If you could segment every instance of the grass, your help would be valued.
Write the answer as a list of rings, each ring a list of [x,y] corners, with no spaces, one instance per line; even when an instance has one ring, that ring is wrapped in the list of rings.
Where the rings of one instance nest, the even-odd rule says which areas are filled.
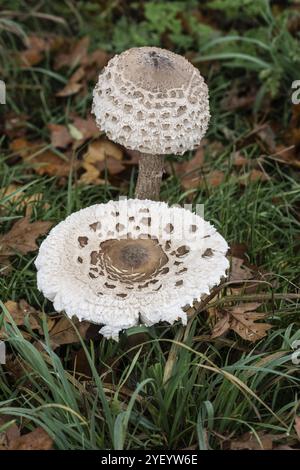
[[[141,330],[144,336],[137,342],[134,328],[123,333],[119,343],[97,337],[84,341],[78,333],[78,343],[51,349],[48,330],[48,319],[54,308],[36,289],[35,254],[13,256],[12,269],[8,276],[0,276],[1,307],[7,316],[4,301],[24,299],[43,313],[42,334],[30,332],[35,341],[29,340],[13,322],[5,324],[9,337],[9,364],[0,368],[0,415],[10,415],[26,431],[40,424],[51,435],[58,449],[131,449],[178,448],[222,449],[248,431],[253,432],[259,443],[263,432],[277,436],[275,442],[296,445],[294,419],[299,413],[299,366],[292,362],[293,342],[300,339],[299,300],[288,296],[299,292],[299,217],[300,189],[299,174],[292,166],[284,165],[264,156],[258,141],[244,139],[264,118],[288,129],[292,108],[287,101],[290,83],[294,78],[300,42],[288,32],[286,13],[276,15],[269,9],[256,12],[256,34],[247,22],[253,13],[246,10],[238,30],[232,5],[225,10],[226,22],[222,24],[222,9],[218,10],[219,30],[207,25],[195,26],[192,19],[190,33],[178,26],[177,18],[186,15],[191,18],[197,2],[190,1],[187,13],[180,2],[164,2],[172,25],[171,48],[181,53],[188,51],[197,37],[199,41],[194,47],[194,55],[206,55],[203,70],[210,87],[212,117],[206,150],[206,171],[224,171],[224,181],[216,187],[202,186],[185,192],[180,185],[180,175],[169,174],[163,182],[161,198],[170,203],[205,203],[205,218],[212,221],[232,246],[238,243],[245,243],[248,262],[256,266],[265,283],[264,290],[271,298],[261,306],[274,326],[265,338],[254,344],[247,343],[234,334],[212,340],[210,322],[205,312],[190,319],[187,327],[161,325]],[[3,8],[15,12],[15,16],[7,14],[4,24],[6,31],[0,29],[0,43],[9,45],[0,51],[1,78],[8,82],[8,96],[6,108],[18,115],[28,114],[24,124],[27,134],[34,140],[39,138],[49,142],[48,122],[67,124],[73,111],[85,118],[90,109],[91,95],[73,97],[60,101],[53,94],[65,84],[72,71],[53,72],[50,54],[40,65],[23,69],[17,66],[13,53],[21,48],[21,38],[31,30],[40,33],[52,28],[60,34],[91,35],[91,48],[101,47],[112,53],[133,45],[156,44],[166,46],[164,26],[154,22],[161,2],[148,2],[145,16],[133,6],[124,11],[119,1],[112,7],[108,3],[99,15],[94,14],[94,2],[78,2],[68,24],[63,23],[69,12],[70,2],[42,2],[41,12],[60,17],[48,22],[32,14],[24,18],[18,16],[19,11],[28,12],[23,1],[4,2]],[[22,186],[22,195],[16,200],[12,195],[0,200],[1,233],[7,232],[13,222],[25,214],[21,202],[36,194],[42,194],[40,201],[32,203],[31,220],[50,220],[56,223],[80,208],[133,192],[136,173],[135,169],[124,190],[109,184],[98,186],[79,185],[72,174],[62,182],[59,178],[38,175],[22,162],[13,160],[8,137],[0,137],[0,187],[17,184]],[[221,100],[235,82],[255,85],[258,91],[254,109],[228,110],[221,107]],[[268,181],[250,181],[247,175],[257,160],[270,177]],[[72,354],[82,351],[88,373],[76,372]],[[237,150],[247,158],[248,164],[237,172],[232,156]],[[229,288],[213,301],[219,303],[231,295]],[[247,292],[240,291],[240,298],[246,300]],[[280,294],[281,299],[272,299],[272,294]],[[246,178],[247,184],[241,185],[241,176]],[[215,142],[223,144],[214,151]],[[232,30],[226,38],[228,24]],[[125,42],[124,29],[129,31]]]

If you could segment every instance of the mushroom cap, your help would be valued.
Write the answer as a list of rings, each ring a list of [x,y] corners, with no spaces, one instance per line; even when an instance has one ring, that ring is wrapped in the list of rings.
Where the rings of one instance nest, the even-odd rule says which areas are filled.
[[[166,203],[135,199],[129,200],[111,201],[105,204],[97,204],[74,213],[54,227],[41,245],[36,262],[38,287],[49,300],[53,301],[55,310],[64,311],[71,317],[75,315],[81,320],[85,320],[104,325],[101,330],[104,336],[117,339],[120,331],[141,323],[149,326],[161,321],[174,322],[180,318],[184,324],[188,316],[183,309],[210,292],[211,288],[218,284],[229,266],[226,256],[228,245],[224,239],[209,222],[188,210],[177,207],[169,207]]]
[[[113,57],[100,75],[94,91],[92,112],[95,114],[98,127],[107,134],[110,139],[130,149],[150,154],[182,154],[186,151],[198,147],[207,129],[210,117],[209,109],[208,88],[198,70],[185,58],[170,51],[155,47],[140,47],[131,49]]]

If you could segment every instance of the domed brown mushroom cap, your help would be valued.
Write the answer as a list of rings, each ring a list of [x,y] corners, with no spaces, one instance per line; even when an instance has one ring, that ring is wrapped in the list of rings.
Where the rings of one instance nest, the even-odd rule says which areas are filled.
[[[100,331],[107,337],[118,338],[119,331],[141,323],[151,325],[161,321],[172,323],[180,318],[185,323],[187,316],[183,308],[209,293],[211,288],[219,283],[229,265],[226,255],[228,247],[227,243],[211,224],[189,211],[178,207],[170,208],[165,203],[134,199],[95,205],[74,213],[54,228],[43,242],[36,260],[38,287],[48,299],[52,300],[57,311],[65,311],[70,318],[75,314],[78,318],[105,325]]]
[[[105,132],[110,139],[123,145],[127,148],[145,153],[156,154],[181,154],[198,146],[207,129],[210,116],[209,111],[208,88],[198,70],[188,61],[183,57],[167,50],[155,47],[141,47],[128,50],[110,60],[107,66],[100,75],[94,91],[93,108],[97,124],[101,130]]]

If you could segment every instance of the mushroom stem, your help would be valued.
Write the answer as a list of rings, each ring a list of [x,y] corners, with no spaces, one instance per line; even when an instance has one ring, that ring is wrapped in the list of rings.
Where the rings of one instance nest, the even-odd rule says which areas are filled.
[[[136,187],[135,194],[135,198],[142,199],[159,200],[161,182],[164,169],[164,159],[163,155],[153,155],[144,153],[140,153],[139,160],[139,172]]]

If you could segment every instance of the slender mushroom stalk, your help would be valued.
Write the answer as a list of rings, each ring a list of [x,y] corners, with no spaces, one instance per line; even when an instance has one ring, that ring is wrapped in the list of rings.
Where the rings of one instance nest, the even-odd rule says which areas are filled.
[[[197,148],[207,129],[210,117],[209,110],[208,88],[198,70],[183,57],[167,50],[155,47],[141,47],[128,50],[110,60],[107,66],[100,75],[93,96],[93,109],[98,127],[107,134],[108,138],[122,145],[128,149],[138,151],[140,156],[138,181],[135,194],[136,198],[158,200],[160,187],[163,172],[163,155],[171,154],[180,155],[187,151]]]
[[[139,199],[150,199],[155,201],[159,201],[161,183],[164,170],[164,155],[152,155],[141,153],[139,156],[139,170],[137,182],[135,192],[135,197]]]

